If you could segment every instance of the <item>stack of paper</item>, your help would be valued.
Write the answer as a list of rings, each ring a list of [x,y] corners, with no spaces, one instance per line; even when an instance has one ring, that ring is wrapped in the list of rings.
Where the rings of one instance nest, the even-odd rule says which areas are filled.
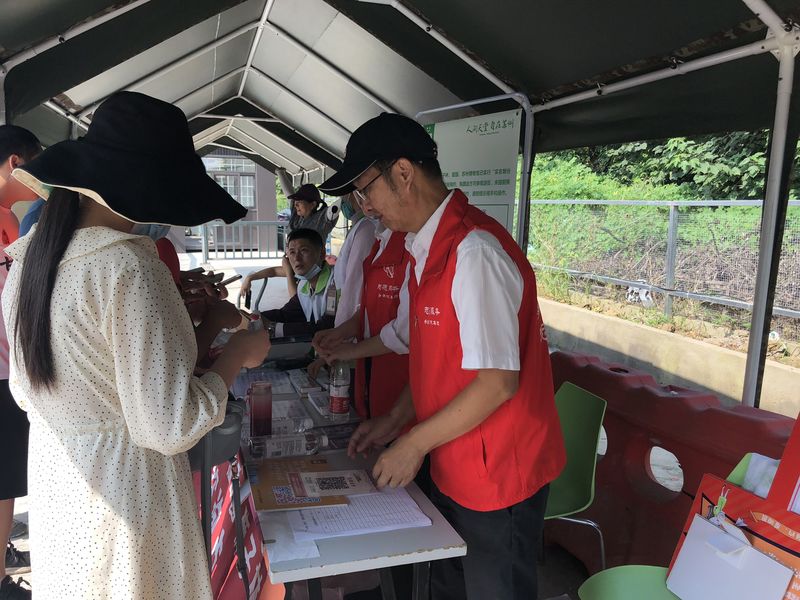
[[[288,514],[296,543],[335,537],[350,536],[418,527],[430,526],[432,522],[420,509],[405,489],[387,490],[369,494],[350,496],[348,505],[293,511]]]

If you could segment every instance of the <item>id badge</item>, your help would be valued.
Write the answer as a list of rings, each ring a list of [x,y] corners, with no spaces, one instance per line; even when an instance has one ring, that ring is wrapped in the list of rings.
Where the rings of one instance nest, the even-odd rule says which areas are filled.
[[[326,309],[325,314],[328,316],[335,316],[337,308],[338,300],[338,291],[334,285],[328,287],[326,295]]]

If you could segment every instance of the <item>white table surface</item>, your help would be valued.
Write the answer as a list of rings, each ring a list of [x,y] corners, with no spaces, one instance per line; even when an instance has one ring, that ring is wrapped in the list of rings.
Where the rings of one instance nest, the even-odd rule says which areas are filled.
[[[413,483],[406,488],[421,510],[432,520],[432,526],[353,536],[332,538],[317,541],[320,557],[293,560],[270,564],[269,571],[270,580],[274,583],[285,583],[388,567],[399,565],[432,561],[462,556],[467,552],[466,544],[417,486]],[[370,461],[363,459],[353,461],[343,451],[324,454],[334,469],[369,468]],[[271,539],[268,515],[261,525],[266,539]]]

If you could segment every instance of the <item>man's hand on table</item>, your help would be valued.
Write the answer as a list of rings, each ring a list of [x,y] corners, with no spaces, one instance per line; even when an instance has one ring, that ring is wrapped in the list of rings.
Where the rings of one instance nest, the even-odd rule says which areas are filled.
[[[367,420],[361,423],[351,436],[348,446],[348,454],[351,458],[355,458],[357,454],[367,454],[374,448],[379,447],[383,447],[397,437],[402,429],[403,424],[398,422],[389,414]]]
[[[333,329],[328,329],[316,332],[312,341],[312,346],[320,353],[338,346],[342,343],[344,339],[339,331],[335,328]]]
[[[330,365],[337,361],[350,361],[359,358],[356,353],[356,344],[349,342],[343,342],[336,346],[321,349],[317,349],[320,356],[324,359],[326,363]]]
[[[426,453],[423,449],[417,446],[412,436],[408,434],[399,438],[388,448],[381,453],[373,469],[373,477],[378,488],[383,488],[387,486],[393,488],[406,486],[412,482],[420,468]]]

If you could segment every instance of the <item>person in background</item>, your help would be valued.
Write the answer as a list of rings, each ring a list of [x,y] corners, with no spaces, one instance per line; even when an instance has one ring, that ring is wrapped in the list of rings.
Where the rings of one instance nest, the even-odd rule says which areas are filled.
[[[340,208],[335,205],[329,207],[322,199],[316,187],[312,184],[304,184],[295,192],[287,197],[291,203],[291,214],[289,224],[289,233],[298,229],[310,229],[316,231],[322,239],[324,248],[326,241],[338,219]],[[250,289],[253,281],[278,277],[286,277],[288,293],[290,297],[297,293],[297,285],[291,263],[285,255],[281,265],[267,268],[250,273],[243,278],[239,294],[244,297]],[[258,307],[252,307],[254,312],[258,312]]]
[[[361,209],[356,196],[351,194],[344,197],[341,202],[341,212],[351,223],[348,233],[337,257],[334,280],[339,296],[334,323],[334,329],[324,330],[315,334],[314,345],[325,344],[326,334],[336,331],[343,324],[358,314],[361,299],[363,283],[363,262],[370,252],[375,239],[375,233],[379,220],[373,215],[366,215]],[[320,357],[314,360],[308,367],[309,374],[314,378],[318,375],[319,371],[325,364],[325,359]]]
[[[317,232],[325,243],[339,217],[339,208],[336,204],[329,206],[323,201],[317,188],[314,184],[302,184],[295,192],[288,196],[288,200],[292,201],[289,225],[290,232],[299,229],[311,229]]]
[[[514,600],[537,598],[536,566],[549,485],[559,474],[566,461],[561,429],[556,411],[547,342],[537,300],[534,273],[524,253],[499,223],[469,203],[463,192],[446,188],[437,159],[437,145],[418,122],[401,115],[384,113],[360,126],[348,141],[344,163],[338,172],[320,187],[334,196],[356,191],[381,215],[382,224],[394,231],[407,232],[406,248],[411,255],[409,358],[410,383],[389,413],[362,423],[352,436],[348,451],[353,456],[394,440],[379,456],[372,472],[379,487],[408,485],[430,452],[432,485],[431,500],[464,539],[470,549],[466,557],[431,563],[431,596],[435,600],[500,598]],[[403,428],[416,419],[416,424],[402,436]]]
[[[323,243],[318,233],[310,229],[298,229],[289,234],[287,245],[287,256],[292,265],[295,275],[299,280],[297,293],[281,308],[261,312],[261,318],[271,338],[304,335],[311,335],[322,329],[327,329],[333,326],[337,293],[334,281],[334,268],[324,260]]]
[[[393,232],[380,223],[380,215],[367,203],[363,209],[368,218],[377,222],[372,235],[370,252],[361,262],[359,282],[362,286],[355,295],[357,311],[348,319],[340,321],[335,329],[318,332],[314,337],[314,346],[324,361],[331,365],[336,361],[356,361],[354,392],[356,410],[363,419],[381,416],[389,412],[408,382],[408,284],[410,255],[405,248],[405,233]],[[360,192],[356,190],[351,195],[363,202]]]
[[[43,598],[93,598],[97,600],[212,600],[211,584],[186,451],[224,420],[229,389],[242,366],[255,367],[261,363],[270,345],[263,331],[235,333],[206,375],[193,377],[198,344],[185,305],[151,239],[131,233],[137,223],[164,223],[189,226],[219,218],[231,224],[247,212],[208,176],[194,149],[186,118],[178,107],[139,93],[118,92],[97,108],[84,138],[57,143],[14,171],[14,177],[47,201],[37,227],[6,249],[14,260],[1,301],[9,340],[10,388],[31,421],[29,483],[31,561],[36,573],[36,591]]]
[[[24,524],[13,520],[15,499],[27,495],[27,467],[29,424],[26,414],[16,404],[9,389],[9,349],[5,327],[0,318],[0,454],[3,466],[0,472],[0,542],[5,548],[5,561],[0,570],[0,598],[11,600],[22,600],[31,596],[30,591],[23,588],[19,580],[14,582],[10,575],[30,571],[29,553],[17,550],[11,542],[12,528],[19,534],[24,532]],[[29,191],[10,177],[13,170],[31,160],[41,152],[41,145],[33,133],[20,127],[4,124],[0,129],[0,260],[0,291],[4,287],[11,261],[4,249],[18,238],[18,224],[11,208],[14,202],[26,199]]]
[[[44,205],[45,200],[38,198],[31,204],[19,225],[19,235],[22,236],[27,235],[31,228],[37,223]]]

